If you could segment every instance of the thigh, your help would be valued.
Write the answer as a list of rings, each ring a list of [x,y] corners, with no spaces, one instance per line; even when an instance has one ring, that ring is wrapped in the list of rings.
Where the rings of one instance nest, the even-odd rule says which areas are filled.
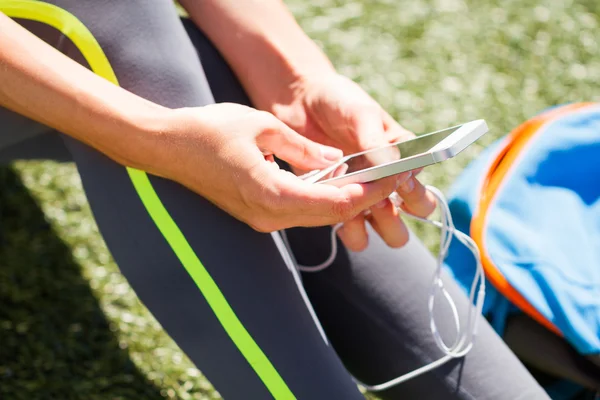
[[[334,352],[323,339],[299,290],[293,274],[287,268],[270,235],[257,233],[200,197],[174,182],[124,168],[93,149],[71,138],[63,137],[75,161],[94,215],[107,245],[120,268],[142,301],[182,349],[227,399],[322,399],[331,398],[358,399],[362,396]],[[214,101],[197,53],[169,0],[139,1],[56,0],[51,2],[75,17],[91,32],[122,86],[157,103],[170,107],[205,105]],[[63,37],[57,45],[66,53],[86,65],[91,64],[68,37]],[[207,52],[210,58],[219,53]]]
[[[16,160],[38,160],[42,159],[63,162],[72,161],[72,157],[67,149],[61,136],[58,132],[48,130],[48,132],[26,139],[19,140],[18,142],[4,147],[0,147],[0,165],[7,164]],[[0,117],[0,125],[3,121]],[[13,132],[16,135],[20,132]]]
[[[0,159],[7,159],[7,156],[1,156],[8,153],[8,149],[16,147],[26,141],[30,141],[38,138],[42,136],[47,136],[51,130],[43,125],[0,106]]]
[[[303,282],[328,337],[348,369],[367,384],[382,383],[436,360],[443,355],[434,343],[430,329],[427,302],[435,260],[425,247],[413,236],[403,249],[391,249],[370,229],[370,245],[364,252],[356,253],[341,250],[334,264],[323,272],[303,274]],[[482,317],[475,346],[466,358],[454,361],[421,376],[408,381],[380,395],[387,399],[412,398],[445,399],[543,399],[547,397],[541,388]],[[315,265],[326,259],[330,251],[328,227],[315,230],[298,229],[288,230],[288,236],[298,262],[304,265]],[[448,307],[438,307],[436,315],[438,325],[448,343],[454,334],[453,318]],[[450,277],[446,275],[444,281],[462,316],[466,315],[468,300]]]
[[[70,156],[59,134],[46,126],[0,106],[0,164],[5,164],[18,159],[53,159],[59,161],[66,161],[70,160]]]
[[[200,197],[174,182],[151,176],[149,180],[155,194],[149,201],[154,204],[150,210],[144,206],[124,169],[81,143],[66,139],[77,165],[88,199],[101,233],[116,262],[138,296],[178,345],[209,379],[225,399],[260,399],[273,398],[324,399],[333,398],[358,399],[362,397],[334,351],[326,344],[316,326],[293,276],[286,266],[270,235],[257,233]]]

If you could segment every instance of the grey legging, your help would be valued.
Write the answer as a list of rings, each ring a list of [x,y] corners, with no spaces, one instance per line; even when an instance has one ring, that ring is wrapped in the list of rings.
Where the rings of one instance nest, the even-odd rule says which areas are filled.
[[[119,267],[140,298],[175,341],[226,399],[363,399],[348,371],[370,384],[379,383],[428,363],[440,356],[429,332],[426,298],[435,260],[415,237],[401,250],[390,249],[373,233],[367,250],[358,254],[341,249],[333,266],[323,272],[302,276],[304,286],[331,343],[324,342],[299,289],[270,236],[256,232],[177,183],[150,175],[149,182],[161,203],[174,230],[182,234],[175,239],[190,251],[183,255],[169,239],[174,236],[160,231],[140,198],[125,168],[81,143],[1,109],[0,159],[10,159],[34,151],[38,156],[69,155],[75,161],[100,230]],[[181,22],[170,0],[58,0],[47,2],[59,6],[61,15],[69,20],[77,17],[96,39],[124,88],[167,107],[202,106],[213,101],[250,102],[219,53],[190,21]],[[543,399],[546,394],[486,322],[482,320],[477,345],[465,360],[459,360],[381,394],[384,399],[415,398],[442,399]],[[296,259],[303,264],[317,264],[329,255],[329,228],[289,230],[288,234]],[[18,22],[87,67],[90,63],[72,41],[44,22],[18,18]],[[468,302],[454,283],[447,278],[447,286],[464,313]],[[451,332],[453,322],[448,318],[441,330]],[[27,2],[27,7],[37,7],[46,2]]]

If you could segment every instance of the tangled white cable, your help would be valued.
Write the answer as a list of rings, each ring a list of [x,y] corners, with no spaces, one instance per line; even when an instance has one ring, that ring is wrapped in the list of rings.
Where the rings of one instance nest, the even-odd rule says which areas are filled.
[[[356,382],[371,391],[382,391],[439,367],[452,359],[463,357],[472,349],[477,332],[478,316],[482,311],[485,295],[485,279],[479,251],[474,241],[467,235],[455,229],[447,201],[441,192],[435,187],[427,186],[427,190],[434,195],[441,213],[441,221],[434,221],[416,216],[406,212],[400,207],[400,199],[395,192],[390,198],[401,214],[409,216],[423,222],[431,224],[441,229],[440,244],[440,249],[429,295],[428,308],[430,319],[430,329],[436,344],[444,354],[440,359],[406,374],[387,382],[375,385],[367,385],[354,378]],[[476,261],[476,271],[470,291],[466,325],[462,330],[456,305],[444,286],[441,276],[443,262],[447,255],[453,235],[472,252]],[[436,298],[441,294],[445,298],[452,311],[457,336],[451,345],[447,345],[442,338],[438,330],[434,315],[434,309]],[[319,265],[312,266],[294,265],[298,269],[305,272],[319,272],[330,266],[336,258],[337,252],[337,246],[336,233],[343,224],[338,224],[332,229],[331,236],[332,251],[328,259]],[[283,241],[287,243],[287,239],[284,232],[282,232]]]

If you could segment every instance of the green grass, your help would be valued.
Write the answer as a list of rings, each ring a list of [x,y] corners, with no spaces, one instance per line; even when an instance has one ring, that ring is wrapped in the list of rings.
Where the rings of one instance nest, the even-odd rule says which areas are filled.
[[[329,54],[337,68],[363,85],[402,124],[418,134],[476,118],[486,118],[492,132],[456,159],[423,171],[422,181],[447,188],[463,167],[485,147],[528,117],[549,106],[567,102],[600,99],[599,1],[595,0],[567,1],[545,0],[413,0],[409,1],[387,0],[291,0],[287,1],[303,27]],[[20,162],[0,171],[0,399],[209,399],[218,397],[201,373],[196,370],[139,302],[119,272],[98,233],[73,165],[48,162]],[[436,245],[434,231],[415,226],[428,245]]]

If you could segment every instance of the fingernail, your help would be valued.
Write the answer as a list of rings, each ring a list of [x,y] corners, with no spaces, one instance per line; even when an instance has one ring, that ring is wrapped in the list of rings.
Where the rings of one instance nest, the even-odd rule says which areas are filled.
[[[415,186],[415,183],[413,179],[411,178],[400,186],[400,190],[405,193],[411,193]]]
[[[375,207],[380,209],[385,207],[388,203],[388,199],[386,198],[375,204]]]
[[[397,190],[400,186],[401,185],[409,180],[412,176],[412,172],[407,172],[409,173],[398,175],[396,179],[396,186],[395,190]]]
[[[336,161],[340,159],[343,155],[343,152],[340,150],[335,148],[323,146],[321,146],[321,152],[323,159],[327,160],[328,161]]]

